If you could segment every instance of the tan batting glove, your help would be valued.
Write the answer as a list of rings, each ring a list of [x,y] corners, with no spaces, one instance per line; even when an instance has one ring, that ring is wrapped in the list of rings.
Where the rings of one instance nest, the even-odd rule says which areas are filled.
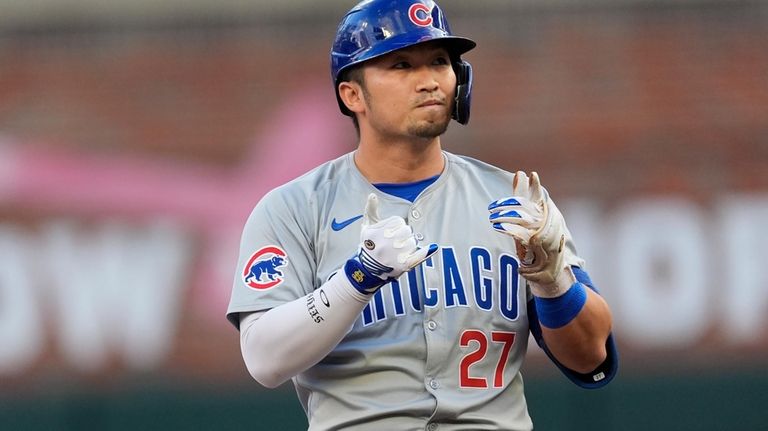
[[[564,257],[570,252],[565,246],[570,237],[562,215],[550,199],[546,190],[542,187],[537,172],[532,172],[530,178],[523,171],[517,171],[513,178],[513,196],[492,202],[489,206],[490,215],[489,220],[495,230],[511,236],[515,239],[517,254],[520,261],[519,273],[530,282],[533,294],[540,297],[557,297],[566,292],[576,280]]]

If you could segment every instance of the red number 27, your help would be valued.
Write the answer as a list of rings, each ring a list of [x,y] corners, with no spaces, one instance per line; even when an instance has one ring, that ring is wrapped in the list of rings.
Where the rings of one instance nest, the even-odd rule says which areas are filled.
[[[468,347],[472,341],[476,342],[478,345],[477,349],[472,351],[464,356],[461,360],[460,365],[460,386],[468,388],[488,388],[488,383],[486,377],[478,377],[470,376],[470,366],[481,361],[485,358],[488,352],[489,342],[485,333],[481,331],[473,329],[468,329],[461,333],[460,342],[461,347]],[[491,331],[491,340],[495,343],[502,343],[501,352],[497,362],[493,379],[493,388],[499,388],[503,387],[503,381],[504,371],[509,355],[511,349],[514,343],[516,334],[514,332],[496,331]]]

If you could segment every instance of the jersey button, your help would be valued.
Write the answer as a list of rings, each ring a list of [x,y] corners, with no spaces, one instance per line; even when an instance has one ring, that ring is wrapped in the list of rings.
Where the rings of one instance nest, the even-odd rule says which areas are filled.
[[[427,328],[430,330],[434,330],[437,328],[437,324],[435,321],[431,320],[427,322]]]
[[[434,423],[429,423],[427,427],[427,430],[430,431],[436,431],[438,428],[438,424]]]
[[[416,233],[415,236],[418,241],[422,241],[424,239],[424,235],[420,233]]]
[[[421,215],[419,211],[415,209],[411,210],[411,217],[414,219],[419,219]]]
[[[429,385],[432,389],[438,389],[439,387],[439,382],[433,379],[434,380],[430,380]]]

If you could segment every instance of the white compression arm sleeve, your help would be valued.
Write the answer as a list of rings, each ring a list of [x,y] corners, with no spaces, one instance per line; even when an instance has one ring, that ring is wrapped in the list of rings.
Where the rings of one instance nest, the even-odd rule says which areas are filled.
[[[334,348],[349,331],[371,296],[362,294],[352,286],[343,271],[339,271],[318,289],[306,296],[281,305],[262,313],[242,313],[240,319],[240,339],[242,355],[248,370],[252,377],[265,387],[274,388],[320,361]]]

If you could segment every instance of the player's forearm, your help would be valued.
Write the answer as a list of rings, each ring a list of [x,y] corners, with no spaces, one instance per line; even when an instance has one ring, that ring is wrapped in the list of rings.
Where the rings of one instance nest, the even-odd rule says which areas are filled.
[[[581,373],[588,373],[596,369],[605,359],[607,355],[605,347],[606,341],[611,331],[612,319],[609,307],[600,295],[587,288],[586,290],[587,298],[581,311],[567,324],[558,328],[552,328],[542,325],[542,334],[549,349],[560,363],[572,370]]]
[[[271,309],[259,317],[251,315],[241,318],[241,351],[247,367],[253,378],[266,387],[275,387],[317,363],[331,351],[349,331],[370,297],[360,293],[353,288],[343,273],[339,272],[321,287],[309,295]]]

